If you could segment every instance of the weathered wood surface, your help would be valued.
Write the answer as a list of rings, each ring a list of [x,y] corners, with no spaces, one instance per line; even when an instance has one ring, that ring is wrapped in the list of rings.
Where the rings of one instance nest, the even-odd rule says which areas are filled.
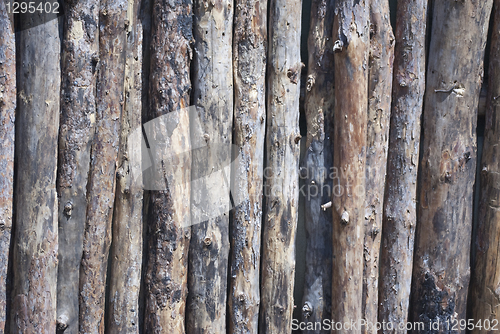
[[[80,270],[79,332],[90,334],[104,334],[105,322],[104,316],[105,308],[105,295],[108,258],[111,241],[112,216],[115,197],[116,168],[118,155],[122,112],[123,106],[123,94],[126,42],[125,24],[127,7],[127,0],[107,0],[100,3],[99,22],[99,55],[96,96],[97,103],[95,133],[92,144],[87,197],[87,213],[84,236],[83,253]]]
[[[52,20],[43,24],[27,29],[23,29],[16,35],[18,80],[17,84],[18,102],[16,113],[16,124],[15,153],[17,162],[15,197],[15,231],[13,253],[13,290],[12,295],[10,333],[28,333],[53,334],[56,330],[56,295],[58,243],[58,231],[57,222],[58,202],[56,188],[57,152],[57,141],[59,129],[60,87],[61,76],[60,59],[61,42],[59,35],[59,20]],[[20,22],[22,28],[30,22]]]
[[[68,3],[64,25],[63,50],[62,48],[61,116],[59,134],[57,188],[59,199],[58,219],[59,223],[59,244],[57,294],[57,328],[67,334],[76,334],[79,330],[78,322],[79,316],[79,282],[80,266],[83,250],[83,238],[85,227],[87,203],[87,185],[90,161],[91,140],[94,134],[96,110],[96,67],[98,60],[98,24],[99,2],[94,0]]]
[[[332,318],[343,323],[352,319],[362,319],[363,265],[364,218],[365,214],[365,162],[367,143],[368,79],[369,33],[369,1],[337,0],[333,28],[335,75],[334,138],[333,163],[335,173],[333,181],[334,188],[332,201],[333,223],[333,249],[332,283]],[[361,333],[359,326],[355,332]]]
[[[233,42],[234,92],[234,134],[233,143],[237,146],[239,155],[232,180],[233,197],[236,205],[233,215],[231,241],[229,293],[228,300],[229,333],[256,333],[258,329],[258,318],[260,302],[260,258],[263,192],[265,129],[266,110],[265,105],[265,85],[267,34],[267,2],[251,0],[238,0],[235,5],[235,14]]]
[[[412,285],[411,321],[424,321],[428,333],[430,321],[443,323],[447,320],[466,318],[466,302],[470,271],[469,265],[473,206],[473,190],[476,166],[476,131],[478,100],[480,95],[484,50],[486,43],[489,19],[493,1],[461,2],[449,0],[434,2],[431,40],[429,53],[423,121],[423,138],[419,197]],[[447,332],[444,325],[439,332]]]
[[[395,35],[396,40],[394,64],[394,75],[392,95],[392,114],[390,124],[389,147],[387,166],[387,177],[384,204],[382,238],[380,257],[379,304],[378,312],[379,320],[395,324],[404,323],[408,320],[409,303],[413,262],[413,246],[417,220],[416,209],[417,176],[420,140],[420,124],[425,86],[425,53],[427,10],[427,0],[406,0],[398,2]]]
[[[0,129],[0,173],[0,332],[8,332],[5,328],[6,324],[7,294],[7,278],[12,226],[13,214],[14,176],[14,153],[15,131],[15,112],[17,103],[16,98],[16,70],[15,37],[5,3],[0,3]]]
[[[301,178],[305,178],[305,217],[306,239],[306,265],[303,298],[301,308],[303,322],[320,322],[331,317],[331,296],[332,274],[331,264],[332,254],[332,215],[331,210],[323,210],[321,206],[331,201],[332,187],[331,170],[333,163],[333,110],[335,98],[334,91],[334,69],[332,32],[334,13],[334,0],[314,0],[311,7],[311,20],[308,41],[308,50],[309,54],[305,101],[305,111],[307,126],[306,150],[305,155],[301,163]],[[326,333],[326,331],[304,331],[304,333]]]
[[[266,170],[264,191],[265,197],[264,228],[262,244],[261,277],[261,296],[259,332],[268,333],[291,333],[291,325],[294,302],[293,296],[295,269],[295,240],[298,216],[300,135],[299,122],[300,75],[303,64],[300,59],[301,1],[271,0],[269,4],[269,18],[267,80]]]

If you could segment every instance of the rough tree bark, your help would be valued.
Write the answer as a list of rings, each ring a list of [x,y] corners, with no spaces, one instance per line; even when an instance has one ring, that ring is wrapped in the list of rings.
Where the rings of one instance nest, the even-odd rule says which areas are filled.
[[[265,86],[267,31],[267,1],[241,0],[235,4],[235,22],[233,42],[233,58],[235,95],[234,120],[234,144],[238,147],[239,159],[234,171],[232,188],[236,206],[233,215],[231,241],[231,267],[228,303],[230,333],[256,333],[258,329],[258,319],[260,300],[259,282],[263,188],[265,124],[266,113],[265,108]]]
[[[435,2],[434,6],[423,123],[424,133],[422,152],[419,201],[419,220],[417,224],[412,285],[412,321],[423,321],[426,327],[425,332],[430,331],[428,322],[442,322],[440,332],[447,332],[445,320],[466,319],[466,300],[470,271],[469,264],[472,221],[473,188],[476,165],[476,130],[478,101],[481,88],[483,59],[492,1],[461,2],[447,0]]]
[[[343,323],[362,318],[364,216],[365,212],[365,162],[367,142],[368,80],[369,24],[369,1],[337,0],[333,30],[335,74],[334,140],[335,146],[333,150],[334,186],[332,203],[333,213],[333,247],[332,282],[337,283],[332,285],[332,318]],[[354,331],[360,333],[359,327]]]
[[[5,3],[0,3],[0,126],[2,130],[0,134],[0,250],[0,332],[9,332],[5,327],[6,323],[7,291],[7,275],[13,215],[14,158],[15,120],[16,98],[16,70],[15,47],[15,38],[9,14],[6,9]]]
[[[120,140],[114,210],[112,228],[112,243],[110,253],[111,262],[109,290],[109,306],[107,324],[108,333],[125,334],[139,333],[139,295],[141,279],[143,240],[143,188],[142,179],[136,175],[138,171],[132,169],[140,166],[133,165],[136,159],[141,159],[140,143],[129,143],[130,137],[133,132],[141,127],[143,86],[142,79],[142,45],[143,37],[142,24],[140,20],[140,0],[128,0],[127,21],[128,19],[124,81],[124,102]]]
[[[489,66],[489,85],[487,101],[485,136],[481,168],[481,187],[477,237],[475,241],[476,247],[476,261],[470,287],[470,300],[472,317],[477,324],[479,319],[484,326],[487,318],[490,322],[489,328],[475,328],[472,333],[486,333],[493,332],[494,320],[497,324],[500,320],[499,304],[499,288],[500,284],[498,258],[500,244],[499,213],[498,209],[500,189],[500,153],[498,149],[500,123],[499,104],[496,100],[500,93],[500,1],[494,0],[493,22]]]
[[[217,150],[216,147],[230,146],[232,139],[233,100],[232,46],[233,20],[233,3],[223,0],[206,1],[196,0],[194,4],[194,37],[195,41],[194,50],[193,73],[194,103],[197,108],[197,116],[201,123],[201,133],[191,134],[193,149],[206,145],[207,155],[193,156],[193,180],[199,175],[208,175],[213,172],[219,173],[209,181],[201,178],[192,190],[192,218],[193,222],[189,264],[187,327],[189,333],[224,333],[226,329],[226,307],[229,242],[229,210],[224,209],[214,216],[205,216],[206,203],[210,203],[209,210],[216,210],[220,208],[229,208],[230,201],[228,184],[230,176],[226,167],[230,165],[231,155],[230,150]]]
[[[13,253],[13,285],[10,333],[28,333],[53,334],[56,330],[56,296],[58,241],[57,217],[58,203],[56,189],[57,149],[57,140],[59,128],[60,84],[60,53],[59,20],[52,20],[29,29],[23,29],[30,21],[21,21],[21,31],[17,34],[18,90],[15,148],[18,164],[16,172],[15,207],[16,229]]]
[[[425,86],[425,52],[427,12],[427,0],[405,0],[398,2],[396,28],[395,32],[396,38],[392,100],[392,112],[390,128],[386,186],[384,202],[383,223],[380,260],[379,301],[378,320],[397,324],[407,322],[413,262],[413,250],[416,220],[416,204],[417,176],[420,140],[420,119],[422,111]]]
[[[156,171],[153,191],[149,191],[148,236],[148,256],[145,280],[146,286],[145,332],[158,334],[163,333],[185,333],[185,316],[187,292],[187,276],[190,230],[184,224],[190,220],[190,200],[189,167],[191,162],[189,153],[190,145],[189,117],[179,110],[188,107],[191,87],[190,76],[192,28],[192,4],[190,0],[171,1],[157,0],[153,3],[149,90],[150,107],[146,114],[146,122],[159,117],[167,122],[152,121],[153,126],[145,125]],[[175,186],[173,179],[180,187]]]
[[[295,240],[298,218],[300,133],[299,126],[300,75],[303,64],[300,59],[301,1],[271,0],[269,4],[269,27],[267,105],[267,135],[266,144],[267,156],[265,189],[266,207],[264,223],[261,283],[261,302],[259,331],[265,333],[291,333],[291,325],[294,302],[293,296],[295,269]]]
[[[363,296],[363,317],[367,322],[376,323],[378,315],[378,295],[379,263],[383,210],[383,205],[387,163],[389,128],[391,109],[391,98],[393,77],[394,37],[390,21],[389,4],[388,0],[370,0],[370,39],[369,70],[367,140],[366,163],[364,235],[364,249]],[[375,328],[362,327],[362,331],[367,334],[370,330],[376,332]]]
[[[123,106],[123,92],[126,39],[125,24],[127,5],[127,0],[108,0],[100,3],[99,25],[100,29],[99,40],[99,56],[96,97],[97,99],[96,128],[92,144],[87,197],[87,216],[84,235],[83,253],[80,270],[80,280],[79,321],[80,333],[103,334],[105,325],[104,315],[106,278],[109,250],[111,240],[111,227],[113,207],[115,196],[115,174],[118,155],[122,110]]]
[[[307,137],[306,146],[307,150],[301,166],[301,177],[305,179],[306,189],[305,215],[306,241],[306,265],[304,289],[302,308],[302,321],[319,322],[330,318],[331,308],[331,289],[332,271],[331,267],[332,249],[332,214],[330,210],[324,210],[321,206],[331,200],[332,181],[330,177],[333,161],[332,150],[334,91],[334,73],[332,32],[334,13],[334,0],[314,0],[311,6],[311,20],[308,41],[309,56],[308,61],[308,74],[306,86],[305,112],[307,124]],[[305,331],[305,333],[321,333],[321,331]]]
[[[94,133],[96,102],[95,96],[96,72],[95,68],[98,56],[98,23],[99,2],[94,0],[68,3],[64,29],[62,59],[61,116],[59,133],[57,190],[59,198],[59,256],[57,294],[57,328],[67,334],[77,334],[79,329],[78,323],[79,313],[79,277],[86,217],[86,199],[87,183],[90,161],[91,139]]]

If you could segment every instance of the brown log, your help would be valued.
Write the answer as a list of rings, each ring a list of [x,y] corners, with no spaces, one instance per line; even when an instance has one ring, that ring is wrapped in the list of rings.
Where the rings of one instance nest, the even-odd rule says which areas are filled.
[[[234,93],[234,137],[233,142],[238,148],[239,160],[233,175],[233,195],[236,206],[233,214],[231,242],[229,294],[228,298],[229,326],[228,333],[256,333],[258,329],[258,319],[260,300],[260,291],[259,282],[263,189],[265,122],[265,81],[267,34],[267,2],[251,0],[239,0],[235,5],[235,16],[233,42]]]
[[[140,10],[141,0],[132,1],[128,2],[127,17],[128,21],[127,32],[124,83],[124,102],[118,164],[112,232],[112,241],[110,253],[111,263],[109,286],[109,306],[107,324],[108,333],[125,334],[139,333],[139,295],[141,279],[143,240],[143,189],[142,178],[136,175],[134,168],[139,166],[132,166],[136,159],[140,159],[142,153],[140,143],[129,142],[134,131],[141,131],[142,108],[143,100],[142,64],[143,58],[142,50],[143,36],[142,24],[140,20]]]
[[[334,92],[334,73],[332,32],[334,13],[334,0],[316,0],[312,2],[310,27],[308,39],[308,73],[306,85],[305,108],[307,128],[306,152],[301,165],[301,178],[305,178],[305,197],[306,261],[305,279],[302,306],[302,322],[320,322],[326,319],[330,319],[331,311],[331,299],[332,271],[331,267],[332,251],[332,215],[331,210],[322,209],[322,205],[331,201],[332,187],[332,181],[330,177],[333,161],[332,149]],[[327,333],[327,331],[304,331],[304,333]]]
[[[125,24],[127,4],[126,0],[107,0],[100,3],[99,24],[100,28],[99,39],[99,57],[96,95],[97,99],[96,130],[92,145],[87,197],[87,217],[84,235],[83,254],[80,271],[80,280],[79,321],[80,333],[97,334],[104,333],[105,322],[104,315],[106,278],[109,252],[111,241],[111,228],[115,189],[116,169],[118,154],[123,103],[123,91],[126,37]]]
[[[264,187],[266,208],[264,215],[264,226],[261,268],[261,302],[259,332],[268,333],[291,333],[292,316],[294,303],[293,296],[295,272],[295,240],[298,216],[300,135],[299,128],[299,113],[300,79],[302,64],[300,58],[300,40],[302,7],[301,1],[271,0],[269,4],[269,43],[268,50],[267,83],[266,170]]]
[[[472,221],[473,198],[476,164],[476,130],[478,102],[481,88],[483,59],[492,4],[492,0],[473,2],[461,2],[447,0],[434,2],[432,29],[428,65],[423,123],[424,137],[422,147],[420,186],[412,284],[411,321],[425,322],[425,331],[430,331],[429,323],[440,321],[441,325],[439,332],[449,333],[445,321],[465,319],[467,291],[470,273],[469,263]]]
[[[190,229],[183,224],[190,220],[190,200],[189,167],[191,162],[189,153],[177,155],[178,161],[167,160],[170,152],[175,154],[188,152],[190,148],[189,118],[179,110],[188,107],[191,87],[190,75],[192,28],[192,5],[190,1],[175,1],[155,0],[153,4],[149,89],[150,109],[145,113],[146,121],[152,120],[154,127],[146,129],[156,173],[153,191],[148,192],[148,256],[145,280],[146,288],[146,304],[144,329],[146,333],[185,333],[185,315],[187,292],[187,276]],[[157,120],[167,118],[166,129]],[[174,132],[167,128],[175,123]],[[172,180],[179,182],[180,187],[174,186]],[[177,166],[177,168],[167,168],[167,166]],[[182,179],[186,174],[188,179]]]
[[[387,163],[389,128],[391,109],[391,99],[393,76],[394,44],[394,37],[390,21],[389,4],[388,0],[370,0],[370,37],[368,107],[366,169],[365,193],[364,242],[363,303],[363,319],[373,324],[377,322],[378,312],[378,297],[379,263],[383,212],[383,205]],[[376,328],[365,326],[361,329],[363,333],[376,332]]]
[[[335,77],[334,140],[333,161],[334,166],[332,207],[333,215],[333,249],[332,280],[332,305],[332,318],[343,323],[362,318],[364,216],[365,212],[365,162],[367,142],[368,80],[369,32],[369,1],[338,0],[336,4],[333,32],[334,47]],[[353,332],[361,333],[361,328],[356,327]]]
[[[11,236],[13,212],[14,168],[15,117],[16,101],[16,68],[15,45],[15,38],[8,12],[5,3],[0,3],[0,10],[0,125],[1,129],[0,134],[0,241],[0,332],[7,332],[6,327],[7,289],[7,274],[11,241]]]
[[[480,324],[483,328],[475,327],[472,333],[492,333],[497,331],[494,329],[500,320],[498,289],[500,284],[499,275],[498,254],[500,243],[499,215],[498,210],[500,182],[499,174],[500,170],[498,145],[500,124],[498,97],[500,93],[500,1],[495,0],[494,4],[492,33],[489,66],[489,86],[487,95],[486,124],[481,166],[481,185],[477,232],[477,237],[474,241],[476,250],[476,259],[470,286],[469,302],[475,325]]]
[[[417,176],[420,140],[420,119],[422,111],[425,86],[425,54],[427,11],[428,0],[406,0],[398,2],[395,34],[396,38],[392,100],[392,114],[390,123],[389,147],[387,167],[387,177],[384,202],[383,223],[380,260],[379,299],[378,317],[380,322],[390,322],[394,324],[406,323],[408,319],[409,303],[413,262],[413,250],[416,221],[416,204]],[[401,330],[396,333],[407,333]]]
[[[229,190],[230,172],[228,168],[232,153],[227,150],[217,150],[217,146],[229,148],[232,140],[233,105],[232,41],[233,25],[233,6],[231,2],[216,0],[209,2],[198,0],[194,2],[194,41],[193,78],[194,102],[197,108],[196,117],[202,122],[191,136],[193,148],[203,147],[207,154],[193,156],[192,178],[197,180],[197,185],[191,190],[192,236],[190,245],[188,289],[187,333],[224,333],[226,329],[226,310],[229,244],[229,211],[230,203]],[[206,209],[213,210],[223,208],[215,215],[205,215]],[[208,175],[199,180],[196,175]]]
[[[79,330],[78,322],[79,314],[79,284],[80,266],[83,250],[83,239],[86,217],[86,194],[90,161],[91,139],[94,134],[96,103],[96,67],[98,57],[98,2],[93,0],[68,3],[64,29],[62,60],[61,106],[61,116],[59,132],[57,189],[59,198],[59,256],[57,294],[57,328],[67,334],[77,334]]]
[[[30,21],[20,21],[21,31],[16,35],[18,70],[18,103],[16,113],[16,127],[15,152],[17,161],[15,199],[15,232],[13,252],[13,284],[10,333],[29,333],[52,334],[56,332],[56,311],[58,238],[57,217],[58,203],[56,189],[57,151],[57,141],[59,126],[60,88],[61,75],[60,68],[60,55],[59,20],[51,20],[43,24],[27,29]]]

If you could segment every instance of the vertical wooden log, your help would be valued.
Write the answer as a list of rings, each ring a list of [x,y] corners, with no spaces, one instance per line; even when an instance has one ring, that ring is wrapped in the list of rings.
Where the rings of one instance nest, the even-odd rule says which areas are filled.
[[[494,0],[493,22],[489,66],[489,79],[486,116],[486,125],[481,167],[481,186],[477,238],[474,242],[476,246],[476,260],[470,287],[470,302],[474,324],[482,324],[482,328],[476,327],[471,333],[487,333],[494,332],[493,326],[500,321],[498,289],[500,285],[498,258],[500,243],[499,214],[498,210],[500,182],[500,170],[498,145],[500,124],[499,109],[497,98],[500,94],[500,1]]]
[[[413,262],[413,250],[416,220],[416,204],[417,176],[420,141],[420,119],[422,111],[425,86],[425,64],[427,8],[428,0],[405,0],[398,2],[395,34],[396,38],[392,100],[392,114],[390,123],[389,147],[387,167],[387,177],[384,202],[383,224],[380,259],[379,304],[378,313],[380,322],[407,323]]]
[[[221,173],[216,183],[201,179],[192,190],[192,237],[190,245],[189,274],[188,284],[189,288],[187,320],[188,333],[224,333],[226,329],[226,309],[229,245],[229,210],[215,217],[204,217],[206,203],[210,203],[209,210],[220,208],[229,208],[230,202],[228,184],[231,175],[213,166],[227,167],[230,163],[231,151],[217,152],[216,145],[230,145],[232,141],[233,99],[232,46],[233,20],[233,2],[226,0],[215,0],[210,2],[198,0],[194,2],[194,49],[193,72],[194,103],[198,109],[197,116],[201,122],[201,133],[192,134],[192,144],[195,149],[204,145],[208,155],[193,157],[193,180],[199,175],[208,175],[213,172]]]
[[[265,188],[266,204],[264,224],[261,284],[261,303],[259,332],[268,333],[291,333],[291,325],[294,302],[293,296],[295,269],[295,240],[298,216],[299,178],[298,172],[299,168],[300,139],[299,124],[300,73],[303,65],[300,58],[300,41],[302,4],[300,0],[271,0],[269,4],[269,27],[267,105],[267,133],[266,144],[267,156]]]
[[[332,170],[333,158],[332,141],[334,96],[334,73],[332,33],[334,13],[334,0],[314,0],[311,6],[311,21],[308,39],[308,74],[306,88],[305,110],[307,125],[306,153],[301,168],[301,177],[305,179],[305,197],[306,259],[306,264],[304,290],[302,308],[302,320],[306,322],[320,322],[326,319],[330,319],[331,307],[331,297],[332,271],[331,267],[332,251],[332,214],[330,210],[322,209],[323,205],[331,200],[332,186],[330,175]],[[324,331],[308,331],[304,333],[327,333]]]
[[[238,148],[239,159],[232,179],[236,206],[233,214],[231,244],[231,267],[228,303],[230,333],[254,333],[258,331],[258,319],[260,300],[260,289],[259,285],[263,187],[265,131],[265,86],[267,31],[267,2],[252,0],[237,0],[235,6],[235,22],[233,42],[233,58],[235,98],[234,119],[234,143]]]
[[[333,215],[333,246],[332,287],[332,318],[343,323],[362,318],[364,216],[365,212],[365,162],[367,143],[368,79],[369,27],[369,1],[337,0],[333,30],[335,74],[334,138],[333,161],[334,170],[332,207]],[[361,328],[356,327],[353,332],[361,333]]]
[[[98,64],[96,129],[92,145],[87,198],[87,217],[84,235],[83,253],[80,272],[80,305],[79,321],[80,333],[97,334],[104,333],[105,322],[104,317],[106,279],[109,250],[111,241],[111,227],[113,207],[115,196],[115,176],[118,154],[123,100],[124,65],[126,42],[125,24],[127,5],[127,0],[107,0],[100,3],[99,24],[100,28],[99,41],[99,55],[100,59]]]
[[[191,87],[190,75],[192,28],[192,2],[188,0],[173,1],[155,0],[153,4],[149,98],[150,107],[146,114],[146,121],[153,120],[153,131],[146,130],[154,162],[158,173],[155,177],[155,190],[149,192],[148,251],[148,259],[145,278],[146,286],[145,332],[157,334],[164,333],[185,333],[185,315],[187,292],[187,274],[190,231],[183,223],[190,221],[190,193],[189,176],[190,154],[182,154],[190,151],[189,119],[179,110],[188,107]],[[168,160],[168,156],[173,154],[177,161]],[[173,185],[172,179],[182,187],[178,188]],[[168,120],[163,124],[159,121],[158,117]],[[183,138],[176,136],[170,126]],[[169,165],[178,167],[168,169]],[[187,180],[182,179],[187,174]],[[188,169],[184,174],[183,169]]]
[[[140,20],[140,0],[128,0],[127,17],[128,22],[127,31],[124,81],[124,102],[120,142],[112,232],[110,283],[109,288],[109,305],[107,327],[108,333],[125,334],[139,333],[139,297],[142,263],[143,239],[143,191],[142,178],[134,173],[133,168],[138,166],[132,166],[136,159],[141,157],[142,152],[135,148],[141,148],[140,143],[129,143],[132,132],[141,128],[143,87],[142,80],[142,45],[143,37],[142,24]]]
[[[10,333],[28,333],[53,334],[56,330],[56,301],[58,240],[57,217],[58,203],[56,189],[57,151],[57,141],[59,126],[60,88],[60,55],[59,20],[52,20],[29,29],[24,29],[29,22],[20,22],[21,30],[16,37],[18,50],[18,108],[16,112],[16,158],[18,162],[16,179],[15,202],[16,229],[13,253],[13,285]]]
[[[9,332],[5,327],[6,323],[7,291],[7,274],[11,237],[13,213],[14,161],[15,123],[16,97],[16,69],[15,46],[15,38],[8,12],[5,3],[0,3],[0,120],[0,126],[2,130],[0,134],[0,248],[0,332]]]
[[[373,324],[377,323],[378,311],[378,295],[379,263],[383,210],[383,206],[387,160],[393,74],[394,44],[394,37],[390,21],[389,4],[388,0],[370,0],[370,33],[368,105],[367,139],[365,192],[364,243],[363,302],[363,319]],[[363,333],[376,332],[375,328],[362,327]]]
[[[94,135],[96,100],[96,67],[98,59],[98,22],[99,2],[94,0],[88,0],[68,4],[64,28],[62,59],[61,106],[61,116],[59,133],[57,190],[59,198],[59,257],[57,295],[57,328],[67,334],[76,334],[79,330],[78,322],[79,316],[79,285],[80,265],[82,257],[87,204],[86,193],[90,161],[91,139]]]
[[[423,321],[428,331],[430,322],[440,321],[442,325],[439,332],[448,332],[444,321],[466,318],[466,300],[470,271],[469,264],[472,221],[473,193],[476,165],[476,130],[478,101],[480,92],[484,51],[487,35],[489,19],[493,1],[461,2],[447,0],[434,2],[433,18],[423,120],[424,135],[422,148],[420,197],[418,206],[419,214],[416,235],[412,288],[412,321]]]

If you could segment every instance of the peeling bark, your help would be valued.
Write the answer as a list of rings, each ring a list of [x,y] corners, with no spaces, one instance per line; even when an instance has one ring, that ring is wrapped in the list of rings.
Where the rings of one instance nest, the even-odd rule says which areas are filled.
[[[260,300],[259,282],[263,189],[265,124],[266,113],[265,108],[265,84],[267,33],[267,2],[252,0],[238,0],[235,7],[235,22],[233,44],[233,58],[235,95],[234,122],[234,144],[238,147],[239,159],[232,178],[236,206],[233,214],[231,244],[231,268],[228,304],[230,333],[258,333],[258,319]]]
[[[143,239],[143,189],[142,178],[138,178],[132,171],[134,160],[133,155],[141,156],[142,152],[129,145],[130,134],[141,127],[143,86],[142,77],[142,51],[143,33],[140,18],[140,0],[129,0],[127,12],[128,28],[127,33],[124,81],[124,102],[118,161],[118,165],[112,230],[111,261],[107,331],[114,334],[126,334],[139,333],[139,297],[142,263]]]
[[[295,269],[295,239],[298,219],[300,134],[299,127],[300,74],[303,65],[300,59],[301,1],[271,0],[269,4],[269,37],[267,74],[268,78],[267,89],[267,130],[266,148],[267,154],[265,192],[266,209],[264,218],[263,249],[261,265],[261,302],[259,331],[265,333],[291,333],[291,326],[294,303],[293,296]]]
[[[0,175],[0,333],[8,332],[5,327],[6,323],[7,293],[7,275],[11,237],[13,213],[14,161],[15,123],[16,97],[16,75],[15,38],[10,19],[4,1],[0,5],[0,129]]]
[[[190,230],[183,223],[190,221],[190,194],[189,173],[191,161],[190,154],[180,154],[190,151],[190,138],[189,119],[178,110],[188,107],[191,87],[190,76],[192,25],[192,4],[190,0],[172,2],[164,0],[157,0],[153,2],[150,78],[150,107],[146,114],[146,120],[151,120],[169,114],[169,118],[165,128],[155,122],[159,127],[148,133],[152,156],[158,173],[155,178],[156,190],[148,192],[149,199],[148,228],[148,257],[145,280],[146,288],[145,333],[185,333],[185,315],[187,292],[187,276]],[[181,187],[177,187],[170,181],[174,179]],[[175,124],[174,131],[167,128]],[[172,154],[178,154],[173,156],[174,160],[169,160]]]
[[[333,180],[334,189],[332,201],[333,221],[333,246],[332,283],[332,318],[343,323],[352,319],[362,319],[364,217],[365,211],[365,161],[367,145],[368,77],[369,35],[369,1],[337,0],[333,28],[335,76],[334,138],[333,161],[334,171],[338,171]],[[362,332],[359,327],[355,332]]]
[[[492,0],[470,2],[446,0],[435,2],[434,6],[423,123],[424,135],[422,149],[419,210],[415,248],[412,287],[412,321],[423,321],[426,326],[425,332],[430,332],[429,322],[439,320],[442,324],[447,320],[466,319],[466,302],[470,271],[469,264],[472,221],[473,193],[476,165],[476,128],[478,103],[482,78],[483,59]],[[443,325],[439,332],[448,332]]]
[[[96,128],[91,151],[91,160],[88,183],[87,202],[87,217],[84,234],[83,253],[80,270],[80,305],[79,321],[80,333],[97,334],[104,333],[105,322],[104,316],[106,278],[111,235],[112,215],[115,196],[116,167],[118,155],[122,110],[123,106],[123,89],[126,40],[125,25],[127,2],[123,0],[107,0],[100,3],[99,23],[100,27],[99,44],[99,57],[96,95],[97,99]]]
[[[391,99],[393,75],[394,45],[394,37],[390,21],[389,4],[388,0],[370,0],[370,50],[369,61],[368,106],[367,139],[365,192],[364,243],[363,302],[363,317],[367,322],[376,323],[378,315],[378,297],[379,263],[382,225],[384,192],[385,186],[388,148],[389,128],[391,109]],[[362,333],[368,333],[370,329],[366,326],[362,328]]]
[[[16,124],[15,152],[18,163],[16,173],[15,206],[16,228],[13,252],[13,285],[10,333],[29,333],[52,334],[56,332],[56,297],[58,241],[57,214],[58,203],[56,189],[57,151],[57,141],[59,126],[60,88],[60,55],[59,20],[52,20],[41,25],[20,31],[17,35],[18,93]],[[22,28],[30,22],[20,22]]]
[[[499,277],[500,267],[498,263],[498,257],[500,245],[499,213],[498,209],[500,182],[499,144],[500,114],[499,104],[496,100],[500,93],[500,1],[494,0],[493,23],[489,69],[489,85],[487,99],[485,136],[481,167],[481,186],[477,238],[474,242],[476,246],[476,261],[470,287],[470,301],[472,316],[476,324],[480,318],[484,327],[485,320],[489,319],[491,325],[489,329],[484,328],[474,328],[473,333],[482,333],[497,332],[492,330],[495,320],[500,322],[500,314],[499,310],[500,302],[499,291],[500,281]]]
[[[218,173],[211,177],[211,182],[202,177],[192,190],[191,200],[192,222],[192,237],[190,245],[189,272],[188,284],[189,288],[187,318],[187,328],[189,333],[224,333],[226,329],[226,305],[229,249],[229,207],[230,203],[229,192],[230,172],[228,168],[231,158],[231,152],[227,150],[221,151],[216,150],[217,145],[230,145],[232,141],[233,99],[232,47],[233,19],[233,3],[223,0],[207,1],[198,0],[194,1],[194,37],[195,41],[194,50],[193,72],[194,104],[198,107],[197,116],[201,122],[200,133],[192,133],[191,137],[193,148],[206,147],[208,156],[193,156],[192,179],[196,179],[196,175],[208,175],[213,172]],[[209,210],[221,209],[216,216],[205,216],[206,203],[210,203]]]
[[[420,124],[425,86],[425,57],[427,10],[427,0],[405,0],[398,2],[396,28],[395,32],[396,40],[392,97],[392,114],[390,123],[389,147],[387,167],[387,177],[385,193],[380,261],[379,304],[378,311],[379,321],[392,322],[393,324],[406,323],[408,319],[409,303],[413,262],[413,252],[416,221],[416,204],[417,176],[420,140]],[[406,334],[406,330],[397,332]]]
[[[308,41],[309,58],[306,91],[305,110],[307,125],[306,153],[301,168],[301,177],[305,179],[306,189],[305,213],[306,243],[306,265],[304,291],[302,305],[302,320],[306,322],[320,322],[326,319],[330,319],[331,311],[331,301],[332,271],[331,267],[332,251],[332,214],[330,210],[324,210],[321,206],[331,200],[332,181],[330,177],[333,162],[332,149],[334,93],[334,69],[332,32],[334,13],[334,0],[316,0],[312,2],[310,27]],[[310,330],[303,333],[326,333],[326,331],[314,331]]]
[[[59,132],[57,189],[60,203],[58,212],[59,226],[59,256],[57,294],[57,328],[67,334],[78,334],[79,300],[79,282],[80,266],[83,250],[83,239],[86,217],[86,193],[90,161],[91,139],[94,133],[96,102],[95,94],[96,74],[95,68],[98,57],[98,21],[99,1],[89,0],[68,4],[64,28],[62,59],[61,116]]]

